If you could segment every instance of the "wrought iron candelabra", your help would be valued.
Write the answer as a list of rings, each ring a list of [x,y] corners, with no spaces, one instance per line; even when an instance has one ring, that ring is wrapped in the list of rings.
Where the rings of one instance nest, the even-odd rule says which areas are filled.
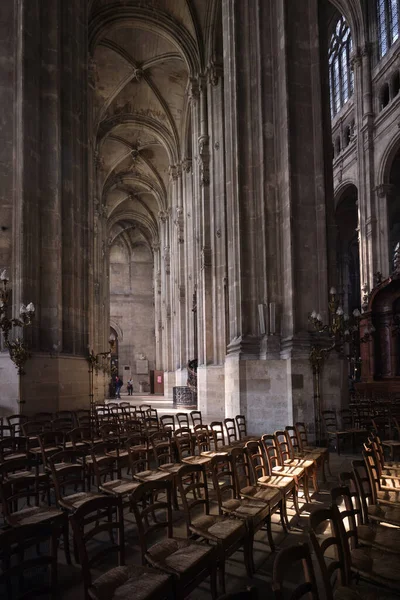
[[[90,413],[92,419],[94,416],[94,373],[97,375],[100,368],[103,368],[104,372],[111,372],[111,365],[108,370],[100,360],[111,359],[112,352],[115,342],[115,338],[112,336],[110,336],[109,341],[110,346],[109,350],[103,352],[95,353],[92,349],[86,359],[89,365],[89,391]]]
[[[329,323],[324,323],[321,315],[314,310],[308,317],[317,334],[321,334],[321,343],[311,345],[309,357],[313,375],[314,410],[315,418],[315,434],[317,442],[321,441],[322,436],[321,389],[321,376],[324,363],[334,349],[343,356],[346,344],[349,350],[345,353],[351,362],[354,370],[353,376],[356,376],[358,366],[360,361],[359,356],[359,342],[364,340],[360,340],[359,335],[361,313],[359,309],[354,309],[351,316],[344,312],[336,289],[332,287],[329,292],[329,299],[328,303],[329,315]],[[322,345],[325,338],[329,340],[326,345]],[[367,335],[373,335],[372,328]]]
[[[10,300],[10,296],[11,290],[8,286],[9,280],[5,269],[3,269],[0,274],[0,328],[3,334],[4,344],[8,351],[11,359],[18,371],[19,376],[25,374],[24,367],[25,363],[31,355],[26,343],[19,336],[10,341],[10,334],[14,328],[23,328],[31,324],[35,313],[35,307],[31,301],[27,306],[21,303],[19,314],[19,318],[9,318]]]

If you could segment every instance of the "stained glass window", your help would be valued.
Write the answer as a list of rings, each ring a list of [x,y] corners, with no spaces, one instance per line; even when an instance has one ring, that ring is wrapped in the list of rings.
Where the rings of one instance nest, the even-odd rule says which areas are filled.
[[[379,55],[381,59],[388,51],[391,46],[399,39],[400,25],[399,21],[400,11],[399,4],[400,0],[377,0],[378,39],[379,43]]]
[[[350,57],[352,49],[352,42],[351,31],[344,18],[340,17],[336,25],[334,32],[331,37],[329,49],[329,75],[330,89],[331,111],[332,119],[353,94],[354,82],[353,73],[350,64]]]

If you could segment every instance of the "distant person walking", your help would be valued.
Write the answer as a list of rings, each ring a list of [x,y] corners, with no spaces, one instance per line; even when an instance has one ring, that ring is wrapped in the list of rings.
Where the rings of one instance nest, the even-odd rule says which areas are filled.
[[[127,383],[127,387],[128,395],[131,396],[133,395],[133,380],[130,378]]]
[[[116,396],[115,394],[116,399],[121,399],[121,395],[120,394],[123,383],[122,379],[117,375],[115,379],[115,384]]]

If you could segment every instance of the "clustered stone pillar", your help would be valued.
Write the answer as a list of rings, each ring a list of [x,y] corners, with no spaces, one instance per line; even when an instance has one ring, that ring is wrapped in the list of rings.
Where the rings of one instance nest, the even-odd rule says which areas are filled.
[[[12,244],[5,266],[13,265],[11,282],[13,287],[14,310],[19,309],[19,302],[29,298],[37,308],[33,325],[26,333],[34,355],[26,364],[26,375],[21,378],[21,397],[24,402],[23,411],[30,413],[40,410],[55,410],[84,405],[88,400],[86,355],[88,340],[88,247],[87,98],[87,5],[77,0],[65,3],[60,0],[42,0],[38,2],[21,0],[7,3],[6,7],[10,27],[5,38],[11,44],[7,55],[14,57],[13,102],[4,105],[10,114],[9,124],[17,123],[13,158],[9,165],[9,175],[14,178],[15,192],[6,199],[14,204],[14,217],[11,230]]]
[[[234,0],[223,0],[225,124],[227,201],[228,270],[230,336],[225,371],[225,406],[228,414],[246,413],[252,431],[282,426],[298,419],[313,423],[313,391],[309,355],[308,313],[315,307],[324,313],[328,289],[327,270],[326,203],[333,193],[326,176],[326,151],[324,117],[321,94],[321,73],[317,0],[304,0],[298,3],[254,0],[245,3]],[[268,340],[262,340],[257,316],[257,305],[276,305],[276,327],[275,344],[269,343],[272,353],[268,359]],[[324,397],[326,407],[334,406],[340,396],[341,379],[340,366],[333,359],[326,371]],[[280,355],[273,351],[280,346]]]

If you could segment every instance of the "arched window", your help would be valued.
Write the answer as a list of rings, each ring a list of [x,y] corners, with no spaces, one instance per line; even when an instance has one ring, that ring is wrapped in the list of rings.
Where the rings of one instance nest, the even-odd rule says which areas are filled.
[[[350,29],[342,15],[337,22],[334,32],[331,37],[329,48],[329,70],[330,86],[331,114],[333,118],[350,98],[353,92],[354,82],[354,78],[352,70],[350,66],[350,56],[352,48],[352,39]]]
[[[400,26],[399,19],[400,13],[399,4],[399,0],[377,0],[378,39],[379,43],[379,57],[382,58],[393,44],[399,39],[399,32]]]

